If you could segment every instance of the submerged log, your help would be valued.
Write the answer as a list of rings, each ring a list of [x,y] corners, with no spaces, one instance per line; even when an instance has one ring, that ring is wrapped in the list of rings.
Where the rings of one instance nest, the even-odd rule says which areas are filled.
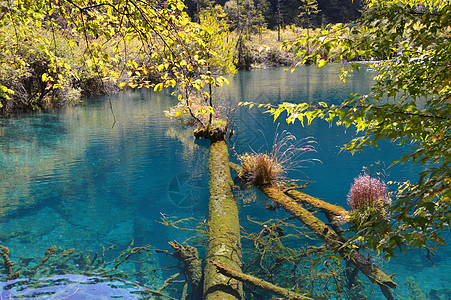
[[[398,286],[390,277],[372,263],[369,259],[365,257],[356,250],[347,245],[342,242],[339,235],[311,213],[282,191],[277,188],[269,186],[260,186],[259,189],[277,204],[281,206],[295,217],[302,222],[329,246],[339,253],[346,261],[354,265],[375,284],[379,285],[380,289],[387,299],[394,299],[391,293],[390,289]]]
[[[242,282],[264,290],[276,295],[278,295],[291,300],[309,300],[313,299],[296,293],[273,284],[258,278],[229,268],[221,264],[216,262],[212,262],[213,265],[217,267],[219,272],[225,275],[239,280]]]
[[[198,253],[197,248],[188,245],[184,246],[179,243],[175,241],[173,242],[169,242],[169,244],[174,250],[173,257],[184,263],[184,270],[188,277],[189,282],[192,288],[192,295],[194,299],[202,299],[202,261],[198,257]]]
[[[11,261],[9,257],[10,248],[0,245],[0,254],[2,257],[4,262],[4,266],[8,276],[6,281],[18,279],[17,278],[20,276],[20,271],[13,272],[13,268],[12,268],[16,263]]]
[[[238,211],[233,192],[233,181],[230,174],[228,151],[225,140],[211,142],[209,162],[209,186],[210,192],[208,226],[208,245],[206,258],[207,262],[204,273],[204,299],[208,300],[213,299],[227,300],[232,299],[243,299],[242,283],[237,280],[219,273],[216,268],[211,262],[213,261],[218,262],[234,270],[241,272],[241,254],[240,231]]]

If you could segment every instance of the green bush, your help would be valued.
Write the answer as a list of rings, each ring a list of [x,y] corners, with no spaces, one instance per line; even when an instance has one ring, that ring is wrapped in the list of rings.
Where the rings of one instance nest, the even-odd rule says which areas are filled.
[[[0,31],[0,45],[2,49],[0,53],[0,113],[6,113],[20,110],[41,109],[73,104],[80,102],[82,97],[102,94],[112,90],[111,83],[105,83],[102,76],[96,70],[95,66],[87,66],[83,47],[71,45],[68,39],[61,34],[42,28],[35,27],[29,28],[30,32],[22,35],[16,34],[11,26],[4,26]],[[31,30],[34,38],[29,37]]]

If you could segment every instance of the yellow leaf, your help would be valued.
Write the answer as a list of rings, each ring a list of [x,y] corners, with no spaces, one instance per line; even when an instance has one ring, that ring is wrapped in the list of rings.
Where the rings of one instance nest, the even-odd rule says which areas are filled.
[[[159,83],[154,87],[154,91],[157,92],[161,91],[163,87],[163,83]]]
[[[184,3],[180,1],[178,1],[176,5],[178,10],[183,11],[183,10],[185,7]]]
[[[318,68],[320,68],[327,64],[327,61],[324,59],[320,59],[319,63],[318,64]]]

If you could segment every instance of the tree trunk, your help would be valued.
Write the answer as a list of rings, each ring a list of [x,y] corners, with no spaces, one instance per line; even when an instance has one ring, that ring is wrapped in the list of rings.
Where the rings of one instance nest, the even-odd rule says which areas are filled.
[[[331,214],[337,216],[345,217],[348,213],[345,209],[339,206],[328,203],[317,198],[301,192],[294,190],[289,190],[285,191],[285,195],[286,194],[297,201],[299,201],[312,206],[316,208],[321,209],[323,212]]]
[[[365,257],[356,250],[351,248],[343,243],[337,233],[295,201],[277,188],[269,186],[260,186],[259,189],[266,195],[276,203],[281,206],[295,217],[302,222],[329,246],[339,253],[346,261],[354,265],[374,283],[378,285],[385,296],[389,300],[394,299],[391,293],[390,288],[397,288],[397,284],[386,274],[372,263],[369,259]]]
[[[238,210],[232,189],[233,183],[230,172],[228,153],[226,142],[222,140],[211,142],[209,162],[209,186],[210,192],[208,226],[208,245],[204,275],[204,299],[209,300],[213,299],[226,300],[232,299],[234,300],[243,298],[243,293],[242,282],[219,273],[211,261],[218,262],[234,270],[241,272],[241,254],[240,231],[238,214]]]

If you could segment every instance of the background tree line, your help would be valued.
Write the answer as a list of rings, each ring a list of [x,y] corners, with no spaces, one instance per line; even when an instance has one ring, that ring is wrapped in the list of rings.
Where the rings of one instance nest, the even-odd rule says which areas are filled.
[[[9,1],[1,0],[0,5],[0,60],[0,112],[46,108],[76,103],[82,98],[122,89],[126,80],[141,77],[137,82],[131,82],[132,87],[158,83],[172,63],[161,63],[180,59],[183,65],[177,67],[180,72],[169,72],[163,81],[171,85],[178,75],[191,73],[184,64],[194,57],[190,55],[186,58],[178,57],[178,50],[174,52],[173,41],[188,36],[190,41],[207,38],[211,28],[198,35],[195,31],[188,32],[191,27],[203,26],[212,27],[214,22],[222,22],[220,33],[228,36],[215,47],[222,48],[219,44],[229,44],[228,58],[221,64],[248,70],[252,64],[277,65],[289,65],[292,61],[287,53],[282,54],[277,40],[282,41],[280,30],[291,24],[307,29],[323,26],[329,22],[342,22],[358,18],[363,1],[311,0],[198,0],[178,1],[174,4],[170,1],[157,1],[144,7],[150,10],[148,18],[142,12],[124,11],[113,2],[65,1],[61,2],[51,1],[47,3],[39,1]],[[257,51],[261,43],[266,45],[262,48],[269,49],[268,42],[256,41],[249,45],[250,34],[261,34],[266,28],[279,30],[278,37],[269,36],[266,40],[271,40],[270,51]],[[166,10],[177,3],[179,11],[172,14],[176,20],[162,18],[153,7]],[[136,15],[136,20],[143,20],[148,26],[144,28],[133,20],[126,22],[131,15]],[[203,16],[214,7],[214,17],[208,22]],[[228,38],[229,31],[238,33],[239,39]],[[155,51],[151,45],[165,45],[162,51]],[[178,78],[179,82],[192,80]],[[199,63],[194,61],[195,71]],[[178,22],[185,25],[172,26]],[[202,49],[207,46],[200,41]],[[208,60],[218,55],[211,55]]]
[[[195,20],[200,11],[211,5],[221,5],[227,14],[227,18],[232,30],[246,28],[256,31],[264,27],[269,29],[276,30],[279,25],[283,27],[289,25],[319,27],[327,25],[329,23],[342,23],[357,19],[361,14],[363,4],[363,0],[292,0],[227,0],[186,0],[188,14]],[[314,12],[306,16],[305,11],[312,11],[312,7]],[[308,22],[305,21],[308,17]]]

